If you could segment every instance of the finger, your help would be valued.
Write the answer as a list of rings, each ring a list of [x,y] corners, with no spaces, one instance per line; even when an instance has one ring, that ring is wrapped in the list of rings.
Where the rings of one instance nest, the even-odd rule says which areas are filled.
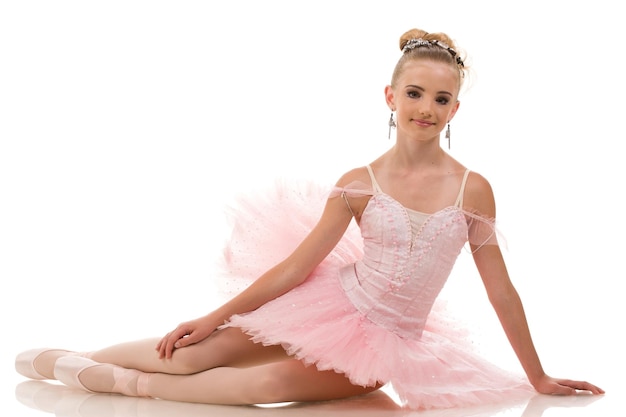
[[[565,380],[559,380],[558,382],[563,385],[570,387],[576,390],[588,391],[594,394],[603,394],[604,390],[592,384],[585,381]]]
[[[171,359],[173,352],[176,347],[176,343],[183,337],[187,334],[187,330],[177,329],[168,337],[166,344],[164,348],[164,354],[166,359]]]
[[[576,393],[576,391],[574,388],[564,385],[560,383],[556,383],[558,384],[555,384],[551,394],[556,395],[572,395]]]
[[[164,337],[160,339],[155,348],[159,354],[159,358],[161,359],[163,358],[165,354],[165,350],[166,342],[171,333],[167,333]]]
[[[558,395],[571,395],[576,393],[576,389],[569,387],[560,381],[551,381],[553,382],[545,386],[545,390],[540,390],[543,394]]]
[[[161,347],[164,342],[164,340],[166,336],[162,338],[158,341],[158,342],[155,347],[155,350],[160,351]]]
[[[163,357],[166,359],[171,359],[174,348],[174,346],[175,340],[171,340],[174,338],[170,337],[167,341],[163,348]]]
[[[184,336],[176,341],[174,345],[175,348],[182,348],[198,342],[200,338],[197,333],[198,332],[192,332],[189,334]]]
[[[168,345],[172,345],[175,341],[175,338],[174,340],[170,342],[174,333],[175,332],[168,332],[158,343],[156,349],[157,349],[159,358],[162,359],[167,357],[168,347]]]
[[[186,347],[189,343],[188,341],[190,337],[188,335],[177,340],[174,344],[174,348],[178,349],[179,348]]]
[[[165,357],[165,351],[167,343],[167,338],[163,338],[160,342],[158,348],[158,350],[159,358],[162,359]]]

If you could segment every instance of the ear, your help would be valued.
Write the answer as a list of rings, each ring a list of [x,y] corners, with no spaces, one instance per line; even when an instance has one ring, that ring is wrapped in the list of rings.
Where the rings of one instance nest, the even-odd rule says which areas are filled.
[[[395,100],[393,88],[392,89],[391,85],[387,85],[384,90],[386,102],[391,110],[395,112],[396,106],[394,100]]]
[[[452,110],[451,111],[450,116],[448,122],[448,123],[452,120],[458,110],[458,109],[460,105],[460,101],[457,100],[457,101]]]

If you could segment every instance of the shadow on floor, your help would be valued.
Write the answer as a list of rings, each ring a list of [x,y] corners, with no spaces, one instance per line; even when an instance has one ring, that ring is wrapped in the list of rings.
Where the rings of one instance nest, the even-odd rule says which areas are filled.
[[[230,406],[184,403],[143,398],[128,397],[112,394],[96,394],[74,389],[61,384],[38,381],[25,381],[16,386],[16,399],[29,408],[52,414],[57,417],[171,417],[175,416],[196,417],[312,417],[334,415],[345,417],[365,417],[369,416],[384,417],[490,417],[516,410],[513,414],[522,417],[540,417],[546,409],[557,407],[584,407],[602,397],[583,394],[569,397],[535,395],[525,402],[456,409],[413,411],[403,408],[381,390],[362,396],[343,400],[313,403],[293,403],[264,406]]]

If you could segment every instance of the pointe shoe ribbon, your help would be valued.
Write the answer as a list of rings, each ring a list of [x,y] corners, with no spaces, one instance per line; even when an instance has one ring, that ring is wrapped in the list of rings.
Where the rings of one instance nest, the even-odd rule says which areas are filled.
[[[148,397],[146,391],[148,375],[132,369],[128,369],[115,365],[97,362],[87,358],[78,356],[68,356],[60,358],[56,363],[54,370],[55,377],[60,381],[69,386],[85,390],[89,392],[95,392],[86,387],[79,378],[81,373],[87,369],[92,367],[99,366],[108,367],[112,369],[114,383],[109,393],[117,393],[128,396],[137,397],[137,396]],[[135,390],[131,389],[134,381],[136,387]]]
[[[42,354],[51,351],[55,351],[68,352],[68,351],[61,349],[38,348],[25,351],[17,355],[15,362],[15,368],[18,373],[28,378],[36,380],[40,380],[51,379],[38,372],[34,365],[35,360]]]

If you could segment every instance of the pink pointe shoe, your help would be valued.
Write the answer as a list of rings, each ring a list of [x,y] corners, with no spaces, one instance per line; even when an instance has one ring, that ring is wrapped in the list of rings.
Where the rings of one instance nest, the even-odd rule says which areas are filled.
[[[137,397],[148,397],[146,390],[149,375],[136,370],[128,369],[116,365],[100,363],[84,357],[76,356],[66,356],[58,359],[55,365],[54,372],[55,377],[61,382],[68,386],[92,392],[96,392],[86,387],[79,378],[82,372],[90,368],[102,366],[111,369],[113,375],[114,385],[106,393],[116,393],[128,396]],[[137,386],[135,390],[131,389],[133,385]],[[137,376],[138,372],[141,375]]]
[[[33,349],[22,352],[18,354],[15,360],[15,368],[18,373],[30,379],[39,380],[51,379],[42,374],[35,368],[34,363],[37,358],[44,353],[52,351],[67,352],[69,355],[69,351],[61,349],[56,349],[40,348],[38,349]]]

